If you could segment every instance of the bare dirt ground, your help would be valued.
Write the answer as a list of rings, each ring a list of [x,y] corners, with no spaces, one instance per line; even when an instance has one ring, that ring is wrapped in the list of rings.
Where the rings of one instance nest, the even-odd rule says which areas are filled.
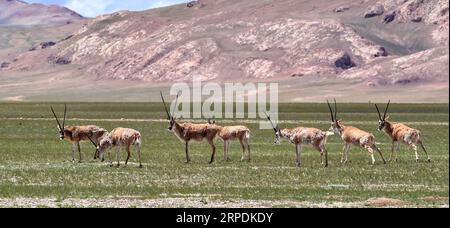
[[[321,203],[293,201],[289,200],[271,201],[238,200],[240,199],[223,201],[219,200],[213,200],[201,197],[190,197],[188,198],[170,198],[148,199],[126,198],[89,199],[61,199],[49,198],[43,199],[27,198],[5,199],[0,199],[0,207],[7,208],[13,207],[26,208],[34,208],[49,207],[53,208],[64,207],[90,208],[94,207],[109,208],[198,208],[264,208],[283,207],[306,208],[358,208],[369,207],[386,208],[393,207],[397,208],[406,207],[416,207],[408,202],[400,200],[388,198],[375,198],[362,202],[326,202]],[[441,206],[448,209],[449,204]]]
[[[169,91],[171,84],[131,81],[114,80],[106,82],[102,80],[95,80],[88,76],[72,77],[69,69],[65,69],[66,73],[61,72],[58,76],[48,78],[48,72],[37,72],[33,76],[26,73],[14,73],[0,72],[0,101],[74,101],[85,102],[100,101],[129,102],[127,101],[160,102],[159,91]],[[449,103],[449,89],[446,83],[402,85],[378,87],[369,87],[343,79],[323,77],[306,77],[300,81],[296,80],[279,81],[279,102],[323,102],[327,99],[334,97],[341,102],[384,102],[390,99],[398,103]]]

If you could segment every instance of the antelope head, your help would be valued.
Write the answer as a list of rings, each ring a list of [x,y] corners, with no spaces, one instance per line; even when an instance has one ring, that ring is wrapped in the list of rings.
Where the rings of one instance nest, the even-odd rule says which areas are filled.
[[[160,92],[161,98],[164,105],[165,110],[168,118],[168,122],[169,124],[167,129],[169,130],[167,131],[172,131],[176,123],[176,119],[174,115],[175,113],[176,108],[178,103],[179,93],[177,95],[174,109],[172,114],[170,114],[169,109],[167,107],[166,103],[162,94],[162,92]]]
[[[95,155],[94,159],[100,159],[100,157],[103,162],[104,160],[104,159],[103,155],[106,150],[111,149],[112,146],[114,146],[111,133],[107,133],[100,141],[99,144],[96,144],[94,140],[90,137],[88,136],[89,139],[96,149]]]
[[[276,144],[280,144],[282,136],[282,133],[280,128],[272,122],[270,115],[266,112],[265,113],[265,114],[268,120],[273,128],[273,129],[275,133],[275,139],[274,143]]]
[[[334,111],[333,111],[331,106],[328,100],[327,99],[327,103],[331,116],[331,126],[329,130],[330,131],[331,131],[338,134],[341,132],[342,126],[342,121],[337,119],[337,103],[335,98],[334,101]]]
[[[216,124],[216,121],[213,119],[208,119],[208,124],[212,125]]]
[[[64,140],[65,138],[65,131],[64,133],[65,125],[65,121],[66,119],[67,107],[65,103],[64,116],[62,126],[61,124],[52,106],[51,105],[51,110],[57,122],[58,126],[57,125],[59,132],[60,136],[60,140]]]
[[[390,102],[390,99],[387,105],[384,113],[383,116],[382,116],[377,104],[375,104],[376,109],[378,113],[379,118],[378,129],[380,131],[382,131],[386,125],[386,121],[389,119],[389,115],[388,117],[387,114],[390,104],[391,100]]]

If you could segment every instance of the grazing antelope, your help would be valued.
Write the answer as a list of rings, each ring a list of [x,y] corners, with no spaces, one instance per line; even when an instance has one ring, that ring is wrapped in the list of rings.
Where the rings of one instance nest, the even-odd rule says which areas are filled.
[[[72,161],[75,162],[75,150],[78,150],[79,154],[80,162],[82,162],[82,157],[80,145],[80,142],[89,140],[89,137],[97,143],[99,143],[101,138],[107,133],[107,130],[94,125],[82,126],[65,126],[65,123],[67,111],[67,107],[65,104],[64,115],[62,126],[61,124],[52,106],[51,105],[51,110],[57,122],[60,136],[60,140],[66,140],[72,144]],[[97,159],[97,154],[95,152],[94,159]]]
[[[389,161],[393,159],[394,155],[394,151],[396,147],[397,152],[395,156],[395,160],[398,161],[399,144],[403,143],[409,146],[414,150],[416,158],[416,162],[419,162],[419,157],[416,144],[418,144],[422,149],[427,157],[428,162],[432,162],[423,144],[421,137],[421,133],[419,130],[411,128],[401,123],[397,123],[388,121],[389,117],[387,114],[389,108],[390,100],[387,105],[383,116],[382,116],[377,104],[375,104],[378,113],[379,119],[378,130],[385,132],[387,136],[389,136],[392,141],[392,152]]]
[[[345,164],[348,162],[348,151],[352,145],[363,148],[367,149],[370,155],[372,160],[372,164],[375,164],[374,150],[378,152],[383,161],[384,165],[386,162],[382,154],[382,153],[376,145],[374,135],[364,131],[352,126],[345,126],[342,121],[337,119],[337,104],[335,99],[335,107],[334,114],[328,99],[327,102],[331,115],[331,119],[332,121],[330,130],[334,131],[336,134],[340,135],[345,144],[343,150],[341,162]]]
[[[251,136],[251,132],[249,128],[245,126],[220,126],[215,124],[215,121],[208,121],[208,124],[217,126],[220,130],[218,134],[219,137],[223,140],[224,144],[224,159],[225,161],[229,161],[229,151],[231,143],[231,141],[235,141],[238,140],[242,146],[243,152],[242,156],[241,161],[245,161],[246,151],[248,152],[248,159],[249,163],[251,161],[251,157],[250,146],[249,141]]]
[[[93,144],[96,148],[96,153],[99,158],[103,160],[104,154],[106,150],[108,153],[110,165],[112,168],[113,162],[111,156],[111,150],[116,147],[116,152],[117,166],[120,167],[120,149],[125,147],[127,151],[127,158],[125,164],[126,167],[131,156],[131,151],[130,147],[135,146],[138,154],[139,168],[143,168],[141,161],[141,143],[142,145],[141,137],[141,133],[133,129],[125,128],[116,128],[101,139],[99,143],[96,143],[92,138],[88,137]]]
[[[163,102],[168,119],[169,127],[168,125],[168,130],[174,133],[178,138],[181,142],[185,144],[186,163],[191,163],[191,158],[189,154],[189,143],[192,141],[202,142],[200,141],[206,140],[211,145],[212,151],[211,159],[209,163],[212,164],[214,161],[216,151],[216,147],[214,143],[215,138],[217,137],[220,130],[218,126],[207,124],[178,123],[174,117],[175,107],[173,110],[172,116],[168,109],[161,91],[161,98]],[[178,95],[174,106],[177,107]]]
[[[333,135],[328,132],[324,132],[320,129],[312,128],[299,127],[292,129],[285,129],[281,130],[278,126],[273,123],[269,114],[265,113],[275,132],[275,144],[280,144],[281,140],[284,139],[295,145],[296,159],[296,163],[297,167],[301,167],[301,160],[302,146],[304,145],[313,147],[319,151],[321,155],[321,163],[324,167],[328,167],[328,153],[325,146],[327,141],[328,136]]]

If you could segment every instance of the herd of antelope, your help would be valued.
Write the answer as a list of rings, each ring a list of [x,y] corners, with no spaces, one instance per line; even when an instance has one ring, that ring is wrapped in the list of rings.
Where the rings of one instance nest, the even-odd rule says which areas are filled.
[[[346,126],[337,116],[337,103],[334,99],[334,110],[327,99],[327,103],[331,116],[331,127],[326,132],[316,128],[309,128],[300,126],[292,129],[281,129],[272,120],[269,114],[265,113],[268,121],[272,126],[275,133],[275,144],[280,144],[283,139],[295,145],[296,161],[297,167],[301,167],[301,155],[303,146],[309,146],[319,151],[321,156],[321,163],[324,167],[328,167],[328,152],[326,148],[328,136],[337,135],[343,140],[343,147],[341,163],[346,164],[348,160],[348,154],[351,146],[359,147],[367,150],[370,156],[372,165],[376,162],[374,152],[378,153],[383,163],[387,164],[376,142],[374,135],[352,126]],[[57,122],[60,139],[69,141],[72,145],[72,162],[75,162],[75,149],[79,155],[79,161],[83,162],[80,146],[80,141],[90,141],[95,148],[94,160],[99,159],[104,162],[104,153],[108,153],[109,162],[112,167],[113,162],[110,151],[115,148],[117,165],[120,166],[120,149],[125,148],[127,152],[126,166],[131,156],[131,146],[135,147],[138,155],[139,168],[142,168],[141,155],[141,133],[134,129],[118,127],[110,132],[100,127],[94,125],[82,126],[65,126],[67,111],[67,107],[65,104],[62,125],[52,106],[51,110]],[[206,140],[211,147],[212,152],[210,163],[214,162],[216,153],[215,138],[220,138],[224,144],[224,160],[229,162],[229,149],[232,141],[239,141],[243,149],[242,161],[251,161],[250,143],[251,131],[247,126],[221,126],[210,120],[205,124],[183,123],[178,122],[175,117],[175,108],[171,114],[161,92],[161,98],[166,112],[169,125],[167,130],[173,133],[185,146],[186,163],[190,163],[192,159],[189,153],[189,143],[195,141],[200,142]],[[407,144],[415,153],[416,163],[419,159],[417,144],[424,152],[429,163],[431,161],[423,143],[420,131],[402,124],[388,121],[389,101],[382,116],[377,103],[375,107],[379,117],[378,130],[384,132],[392,141],[392,153],[389,161],[398,161],[399,143]],[[175,101],[176,108],[178,104],[178,95]]]

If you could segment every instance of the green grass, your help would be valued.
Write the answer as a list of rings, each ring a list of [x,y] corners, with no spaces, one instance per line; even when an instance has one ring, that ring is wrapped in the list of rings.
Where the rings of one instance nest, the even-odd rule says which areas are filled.
[[[372,166],[367,152],[353,147],[350,153],[351,163],[344,166],[339,163],[342,144],[338,137],[332,136],[328,143],[330,168],[321,168],[319,152],[307,148],[302,156],[303,168],[295,169],[293,146],[285,142],[280,145],[273,145],[274,138],[272,130],[258,130],[259,124],[245,124],[252,129],[252,163],[240,162],[241,151],[237,143],[232,144],[231,162],[223,162],[222,142],[217,141],[218,151],[215,164],[209,165],[210,147],[205,143],[191,145],[192,164],[185,164],[183,146],[175,136],[166,130],[167,123],[155,121],[128,121],[127,119],[153,120],[166,118],[161,104],[145,103],[69,103],[68,125],[95,124],[110,130],[116,127],[129,127],[139,130],[143,136],[143,157],[144,169],[138,169],[135,155],[128,167],[111,168],[105,163],[92,162],[93,148],[88,142],[81,145],[86,162],[81,164],[71,164],[71,146],[66,142],[60,142],[57,135],[56,122],[50,119],[49,104],[35,103],[1,103],[0,108],[0,198],[54,198],[58,199],[79,198],[136,197],[142,199],[201,196],[219,200],[235,200],[304,201],[313,203],[354,202],[363,202],[371,198],[386,197],[405,201],[412,206],[448,206],[449,184],[449,149],[448,104],[438,104],[392,105],[391,120],[405,122],[421,130],[433,162],[426,163],[422,154],[420,163],[415,163],[413,152],[401,145],[400,162],[383,165],[377,156],[377,164]],[[341,104],[339,114],[340,118],[374,134],[387,158],[390,154],[390,144],[387,137],[376,130],[377,115],[369,104]],[[323,104],[281,104],[280,119],[298,121],[301,125],[329,129],[327,107]],[[293,127],[299,124],[281,124],[281,127]],[[61,104],[53,104],[58,111],[62,110]],[[310,121],[322,121],[315,125]],[[102,121],[87,121],[95,118]],[[122,151],[122,161],[126,157]]]

